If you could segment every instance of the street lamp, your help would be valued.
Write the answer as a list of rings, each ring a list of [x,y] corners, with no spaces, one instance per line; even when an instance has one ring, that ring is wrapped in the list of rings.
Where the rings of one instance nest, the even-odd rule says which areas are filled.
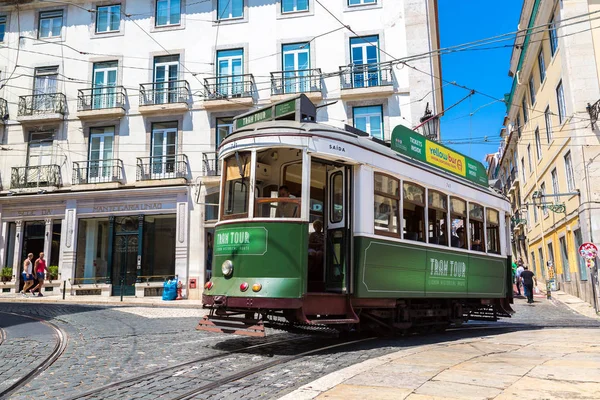
[[[433,115],[431,110],[429,108],[429,103],[427,103],[425,112],[423,117],[420,118],[420,125],[423,129],[423,134],[426,138],[434,141],[438,141],[438,135],[439,119],[437,115]]]

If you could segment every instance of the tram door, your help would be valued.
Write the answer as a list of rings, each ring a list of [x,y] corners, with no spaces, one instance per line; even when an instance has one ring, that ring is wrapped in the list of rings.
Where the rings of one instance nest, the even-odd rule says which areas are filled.
[[[327,213],[326,254],[325,286],[327,291],[342,292],[346,292],[348,279],[347,274],[347,267],[349,259],[349,229],[350,225],[348,208],[349,204],[348,184],[349,168],[345,167],[330,169],[327,174],[327,202],[328,206]]]

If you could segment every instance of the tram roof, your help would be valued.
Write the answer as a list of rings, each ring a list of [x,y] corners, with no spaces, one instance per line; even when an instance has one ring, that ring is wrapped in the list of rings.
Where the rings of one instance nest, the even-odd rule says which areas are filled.
[[[403,161],[408,162],[414,165],[465,185],[478,189],[500,198],[505,199],[505,197],[490,187],[484,187],[476,184],[464,178],[455,175],[435,166],[402,154],[396,151],[391,149],[390,145],[365,133],[364,135],[346,130],[322,123],[314,122],[302,122],[283,120],[274,120],[276,121],[258,122],[234,131],[223,140],[221,147],[233,141],[262,134],[269,135],[297,133],[300,134],[309,134],[326,133],[328,137],[348,142],[362,148]]]

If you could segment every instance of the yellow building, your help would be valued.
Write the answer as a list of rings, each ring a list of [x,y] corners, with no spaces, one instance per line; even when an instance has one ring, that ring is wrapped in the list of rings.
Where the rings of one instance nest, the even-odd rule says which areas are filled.
[[[600,131],[594,120],[600,107],[600,27],[600,3],[592,0],[567,0],[557,1],[525,0],[518,25],[522,33],[518,34],[510,62],[510,74],[514,80],[507,104],[507,115],[501,135],[505,140],[498,162],[498,175],[502,189],[513,203],[513,253],[515,258],[521,257],[542,281],[555,276],[558,288],[598,306],[593,289],[598,284],[576,250],[582,242],[600,242]]]

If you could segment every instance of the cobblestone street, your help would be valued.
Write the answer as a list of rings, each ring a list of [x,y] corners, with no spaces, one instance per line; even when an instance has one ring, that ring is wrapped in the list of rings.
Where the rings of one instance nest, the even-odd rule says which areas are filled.
[[[0,311],[42,318],[61,328],[68,337],[67,348],[53,365],[11,396],[16,399],[41,398],[76,398],[87,392],[111,383],[153,371],[162,370],[148,377],[120,385],[118,390],[106,387],[101,393],[91,394],[85,398],[175,398],[196,387],[208,387],[195,398],[235,399],[244,398],[277,398],[323,376],[360,362],[387,354],[442,342],[517,332],[518,338],[543,329],[563,327],[589,329],[600,329],[600,321],[576,313],[560,302],[541,299],[531,306],[521,299],[516,299],[514,318],[495,323],[471,323],[460,329],[453,329],[443,334],[405,338],[380,338],[361,341],[353,344],[306,355],[297,359],[292,356],[326,346],[338,344],[342,340],[329,337],[270,331],[266,339],[229,336],[195,331],[195,327],[202,313],[201,309],[130,306],[96,306],[30,303],[0,303]],[[0,376],[5,382],[35,367],[34,359],[40,359],[48,354],[55,341],[51,332],[13,315],[1,314],[5,341],[0,346]],[[262,364],[267,365],[263,372],[229,382],[223,378]],[[183,367],[178,364],[194,360]],[[167,371],[161,369],[178,366]]]

